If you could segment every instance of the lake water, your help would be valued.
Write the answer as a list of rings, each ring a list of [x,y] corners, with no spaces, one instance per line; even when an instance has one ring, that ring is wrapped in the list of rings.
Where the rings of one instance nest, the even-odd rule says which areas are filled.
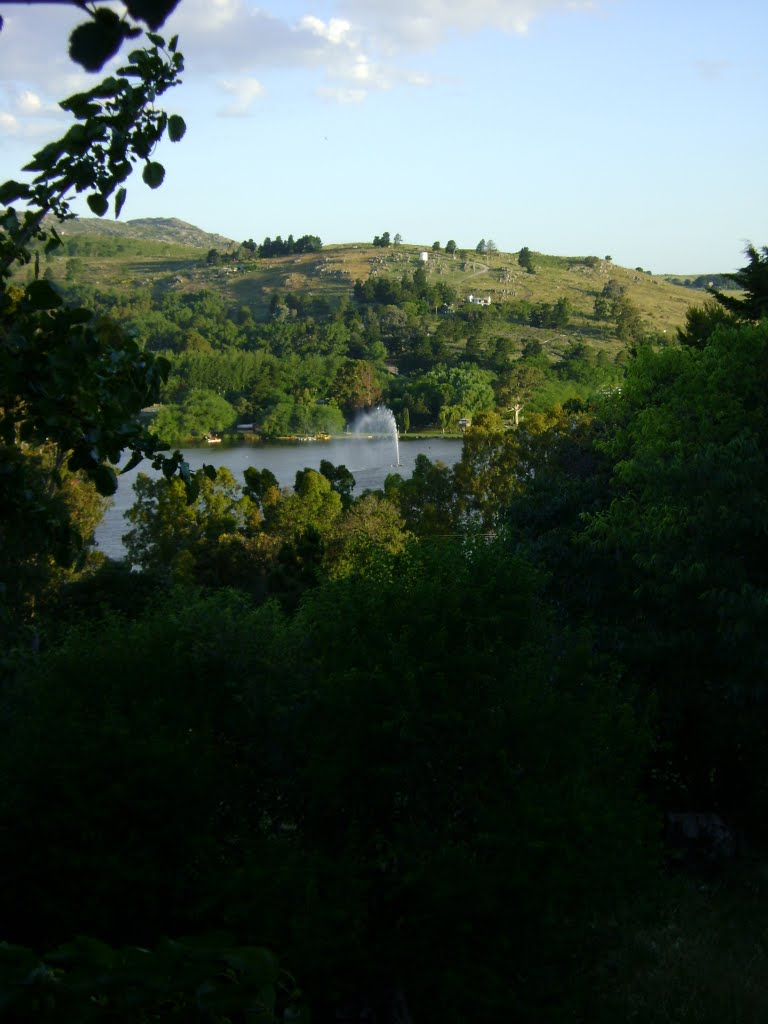
[[[228,468],[239,481],[243,481],[245,468],[269,469],[276,477],[280,486],[293,486],[296,472],[305,468],[319,469],[320,462],[325,459],[335,465],[344,464],[354,475],[358,495],[367,489],[382,489],[386,475],[396,472],[407,478],[412,474],[417,455],[424,454],[432,461],[452,465],[461,458],[461,440],[436,438],[422,439],[400,438],[400,467],[394,466],[395,453],[392,440],[387,438],[369,439],[352,435],[325,442],[219,445],[182,450],[193,471],[204,464]],[[134,503],[133,483],[139,472],[155,475],[148,462],[120,479],[120,484],[112,506],[107,512],[95,535],[97,545],[108,557],[119,558],[125,553],[121,538],[127,529],[123,515]]]

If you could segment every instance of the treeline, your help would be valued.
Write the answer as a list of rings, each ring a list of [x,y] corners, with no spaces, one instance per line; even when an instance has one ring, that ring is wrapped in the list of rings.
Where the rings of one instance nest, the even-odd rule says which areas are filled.
[[[322,241],[318,236],[306,234],[296,239],[290,233],[284,241],[280,235],[272,239],[267,236],[261,244],[257,244],[251,239],[241,242],[242,248],[262,258],[276,257],[294,254],[319,252],[322,248]]]
[[[419,266],[412,274],[405,273],[398,279],[383,277],[370,277],[364,281],[358,279],[354,284],[353,293],[355,300],[361,304],[398,305],[405,302],[423,301],[427,307],[435,309],[444,305],[449,305],[457,300],[458,294],[454,288],[443,282],[431,282],[424,268]]]
[[[688,288],[707,291],[712,288],[724,290],[733,290],[738,287],[734,282],[732,275],[726,274],[712,274],[710,275],[700,275],[692,278],[666,277],[666,279],[669,283]]]

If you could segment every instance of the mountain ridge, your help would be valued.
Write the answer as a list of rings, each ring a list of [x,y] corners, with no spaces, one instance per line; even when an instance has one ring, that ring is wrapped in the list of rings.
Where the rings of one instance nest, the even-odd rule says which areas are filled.
[[[122,237],[158,241],[196,247],[203,249],[218,248],[228,249],[239,244],[234,240],[215,232],[208,232],[190,223],[174,217],[138,218],[125,221],[86,217],[78,217],[55,226],[62,238],[80,235]],[[50,217],[49,224],[56,224],[54,219]]]

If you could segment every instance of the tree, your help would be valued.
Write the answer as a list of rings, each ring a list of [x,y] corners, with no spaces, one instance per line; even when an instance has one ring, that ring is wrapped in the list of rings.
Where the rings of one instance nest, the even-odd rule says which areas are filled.
[[[116,466],[127,449],[131,468],[147,457],[168,476],[180,471],[191,492],[196,485],[179,452],[166,458],[157,438],[140,425],[138,412],[157,401],[169,368],[167,362],[147,352],[119,327],[81,307],[67,305],[51,283],[40,279],[37,258],[34,263],[34,279],[21,291],[8,283],[13,266],[33,263],[33,243],[51,253],[62,242],[45,217],[71,218],[70,197],[74,192],[85,193],[91,212],[103,217],[114,196],[114,213],[118,216],[126,198],[125,182],[137,162],[143,163],[143,182],[155,189],[164,180],[164,167],[150,157],[164,135],[177,142],[186,131],[183,120],[160,109],[156,101],[179,81],[184,62],[174,39],[167,43],[151,32],[147,48],[133,50],[119,71],[94,88],[72,96],[61,104],[77,121],[60,139],[41,148],[26,169],[34,175],[30,184],[11,180],[0,186],[0,207],[7,207],[0,220],[0,394],[0,538],[13,551],[15,530],[22,521],[52,556],[61,557],[43,538],[50,533],[50,505],[45,512],[29,483],[31,475],[39,476],[42,462],[34,469],[26,457],[45,446],[53,453],[42,488],[54,501],[65,469],[84,472],[104,495],[113,493],[117,486]],[[71,35],[70,54],[87,69],[96,69],[141,29],[114,12],[100,8]],[[160,3],[143,16],[153,26],[161,24],[172,3]],[[40,532],[33,524],[42,515]]]
[[[500,373],[497,388],[500,406],[508,408],[513,412],[515,427],[519,426],[519,415],[535,390],[543,382],[544,372],[539,366],[532,366],[521,360]]]
[[[332,529],[335,522],[342,514],[342,498],[326,475],[308,468],[296,473],[294,493],[286,495],[274,508],[274,513],[269,522],[269,530],[284,543],[293,544],[295,548],[309,532],[322,537]]]
[[[225,535],[244,530],[255,530],[261,518],[258,506],[246,496],[229,470],[223,468],[218,470],[215,480],[203,476],[196,500],[190,503],[182,482],[161,477],[152,478],[140,473],[134,487],[136,502],[127,512],[125,517],[131,528],[123,537],[129,562],[142,569],[168,574],[176,580],[189,581],[195,567],[209,556],[210,551]]]
[[[153,424],[155,430],[159,436],[171,442],[180,442],[195,437],[199,438],[211,433],[219,434],[233,427],[236,419],[235,410],[228,402],[215,392],[207,389],[193,389],[181,404],[176,406],[165,406],[158,412]]]
[[[733,326],[737,321],[735,314],[729,311],[722,305],[715,302],[708,302],[701,306],[690,306],[686,312],[685,325],[677,330],[678,341],[682,345],[695,348],[703,348],[708,342],[717,329],[724,326]]]
[[[640,341],[645,333],[639,309],[627,297],[623,296],[612,304],[612,311],[616,324],[616,334],[619,339],[627,343]]]
[[[639,879],[646,815],[635,808],[634,785],[642,754],[628,701],[590,676],[589,656],[561,632],[555,645],[547,628],[549,612],[537,596],[537,574],[500,542],[462,543],[445,536],[432,543],[408,546],[401,557],[374,563],[372,573],[355,573],[307,595],[284,643],[284,658],[272,668],[287,717],[266,732],[291,768],[276,780],[285,818],[292,823],[291,846],[306,851],[285,889],[303,910],[296,927],[306,941],[303,961],[314,959],[316,984],[327,988],[351,978],[350,990],[402,992],[416,1020],[462,1021],[507,1019],[513,1003],[519,1020],[567,1020],[554,992],[559,964],[573,964],[573,949],[584,945],[599,907],[612,904],[604,879]],[[304,976],[303,963],[281,942],[290,963]],[[377,1006],[376,1020],[405,1019]],[[335,921],[334,942],[317,942]],[[509,928],[508,907],[515,906],[516,926]],[[424,643],[424,623],[429,622],[430,643]],[[318,945],[328,960],[317,965]]]
[[[522,267],[530,274],[535,273],[535,267],[532,254],[530,250],[527,246],[523,246],[518,255],[518,264]]]
[[[356,482],[354,477],[344,464],[336,466],[328,460],[322,459],[319,468],[321,474],[330,482],[332,488],[341,498],[343,511],[347,511],[353,502],[353,494]]]
[[[604,295],[599,295],[594,299],[593,315],[596,320],[607,320],[610,314],[610,303]]]
[[[517,432],[507,430],[500,416],[495,413],[481,413],[473,418],[472,424],[465,434],[461,460],[453,469],[461,520],[466,525],[480,526],[485,532],[497,528],[506,514],[512,495],[521,490],[524,483],[523,475],[518,471],[520,440]]]
[[[453,416],[456,420],[462,416],[472,416],[478,412],[493,409],[495,402],[492,384],[496,376],[490,371],[484,370],[473,364],[463,366],[445,367],[437,367],[424,375],[422,381],[424,388],[433,390],[439,397],[440,405],[452,408],[449,419]]]
[[[765,836],[766,791],[751,784],[765,772],[768,697],[759,668],[767,658],[764,596],[768,580],[764,533],[768,472],[768,421],[764,397],[768,351],[768,321],[719,327],[704,346],[671,347],[657,352],[640,347],[617,394],[605,404],[599,451],[610,459],[611,476],[602,506],[583,518],[592,563],[581,567],[581,578],[590,580],[591,615],[599,604],[605,637],[621,656],[627,671],[657,705],[662,731],[656,771],[666,805],[715,806],[756,835]]]
[[[483,237],[477,244],[475,249],[476,253],[483,254],[486,252],[486,241]]]
[[[452,469],[440,461],[433,463],[425,454],[419,454],[416,458],[412,474],[407,480],[396,474],[391,474],[385,481],[385,496],[397,504],[407,529],[419,536],[429,536],[454,533],[456,529],[456,496]]]
[[[768,316],[768,246],[763,246],[760,252],[751,243],[744,249],[748,259],[748,265],[727,276],[746,294],[742,299],[729,296],[713,288],[708,289],[720,305],[735,316],[737,320],[756,322]]]
[[[486,243],[486,247],[485,249],[486,253],[490,255],[498,253],[498,248],[495,242],[490,238]]]
[[[445,252],[450,255],[452,255],[456,252],[457,246],[455,240],[451,239],[446,243]]]
[[[441,250],[441,246],[439,241],[434,241],[431,246],[432,251],[438,252]]]
[[[401,234],[400,233],[396,233],[393,241],[395,246],[398,246],[402,244],[403,239]]]
[[[363,408],[368,408],[377,404],[383,395],[377,379],[376,369],[370,362],[363,360],[347,360],[340,368],[332,386],[332,394],[343,411],[350,414]]]
[[[369,577],[375,574],[382,560],[402,553],[412,535],[408,533],[396,504],[378,494],[367,494],[353,503],[344,516],[337,520],[329,539],[324,562],[332,579],[358,574]]]

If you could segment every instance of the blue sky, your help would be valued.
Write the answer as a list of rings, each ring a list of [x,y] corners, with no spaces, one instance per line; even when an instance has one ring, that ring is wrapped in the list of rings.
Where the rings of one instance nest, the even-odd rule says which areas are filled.
[[[138,180],[130,184],[122,219],[171,215],[234,238],[317,234],[326,242],[365,241],[386,230],[418,245],[452,238],[467,248],[489,237],[503,250],[530,249],[565,255],[609,255],[618,263],[664,273],[708,273],[741,267],[745,242],[768,245],[768,4],[763,0],[665,0],[260,0],[182,0],[164,33],[178,32],[187,67],[183,86],[167,96],[166,109],[184,115],[189,130],[181,145],[164,145],[157,157],[168,169],[165,186],[153,193]],[[55,102],[87,83],[65,56],[68,31],[82,16],[53,6],[34,9],[0,2],[6,24],[0,35],[0,179],[15,176],[36,148],[67,128]]]

